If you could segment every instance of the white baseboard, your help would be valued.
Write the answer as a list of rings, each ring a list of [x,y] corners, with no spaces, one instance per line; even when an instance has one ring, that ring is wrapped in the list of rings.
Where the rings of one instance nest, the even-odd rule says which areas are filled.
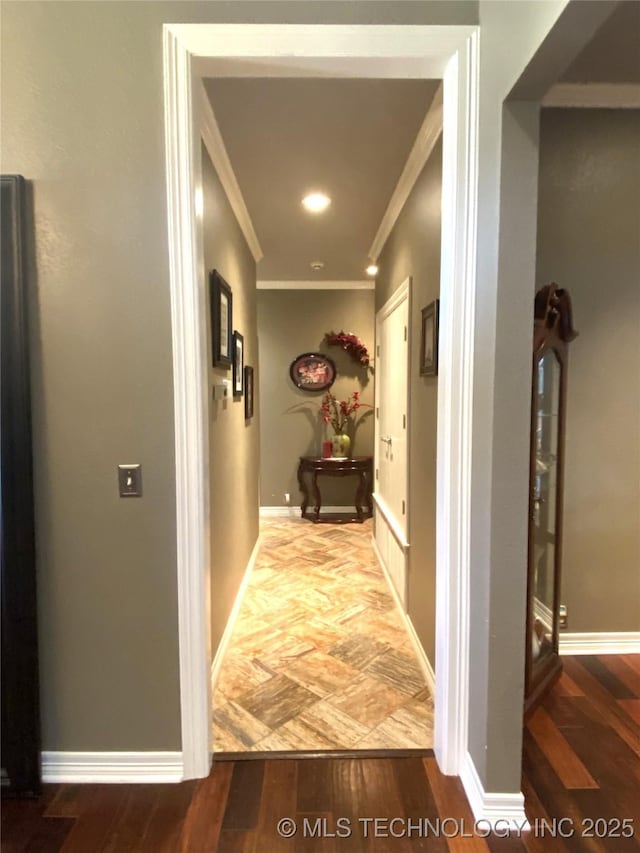
[[[235,625],[241,606],[258,554],[261,542],[261,536],[259,535],[254,545],[234,602],[221,639],[215,654],[211,669],[211,693],[213,694],[220,671]]]
[[[371,540],[372,546],[382,570],[395,603],[398,612],[408,634],[425,678],[426,684],[432,696],[435,697],[435,676],[433,668],[429,659],[419,639],[409,615],[405,611],[397,591],[390,576],[374,537],[372,536]]]
[[[261,506],[259,509],[259,513],[260,517],[300,517],[300,508],[295,506],[292,505],[288,506]]]
[[[640,654],[640,632],[605,632],[583,633],[569,633],[561,632],[559,638],[559,648],[560,654],[573,655],[590,654]]]
[[[476,822],[488,825],[495,831],[504,832],[508,829],[517,833],[529,830],[530,826],[525,814],[523,793],[501,793],[485,792],[471,756],[467,752],[460,777],[472,810]]]
[[[183,756],[181,752],[68,752],[46,751],[41,754],[42,766],[42,780],[46,783],[175,783],[183,780]]]
[[[435,674],[431,663],[418,637],[412,622],[408,614],[403,614],[405,626],[408,632],[420,666],[423,672],[427,686],[435,701]]]
[[[292,506],[261,506],[259,511],[260,517],[282,517],[301,518],[300,507],[291,505]],[[354,506],[322,506],[321,513],[337,513],[350,513],[354,512]]]

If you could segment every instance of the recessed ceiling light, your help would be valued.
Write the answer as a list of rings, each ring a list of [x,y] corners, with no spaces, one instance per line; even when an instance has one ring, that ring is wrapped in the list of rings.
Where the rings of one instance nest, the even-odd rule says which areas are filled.
[[[313,261],[309,264],[314,271],[318,271],[324,268],[325,264],[321,261]]]
[[[305,196],[302,200],[302,204],[309,212],[316,213],[320,213],[326,210],[331,203],[331,199],[326,194],[319,192],[314,192]]]
[[[370,264],[366,269],[366,271],[367,275],[371,276],[375,276],[378,272],[378,266],[374,264]]]

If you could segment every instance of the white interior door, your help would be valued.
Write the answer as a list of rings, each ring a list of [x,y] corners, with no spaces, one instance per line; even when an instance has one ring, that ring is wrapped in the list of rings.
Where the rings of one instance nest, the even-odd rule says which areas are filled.
[[[407,436],[408,412],[408,381],[409,279],[406,279],[376,316],[376,475],[375,501],[376,507],[376,541],[380,554],[402,602],[406,605],[406,562],[408,502],[408,459]]]

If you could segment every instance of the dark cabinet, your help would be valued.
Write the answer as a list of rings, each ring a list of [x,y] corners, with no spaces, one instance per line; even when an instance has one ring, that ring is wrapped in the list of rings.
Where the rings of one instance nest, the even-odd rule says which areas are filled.
[[[531,419],[529,516],[527,595],[525,699],[525,714],[532,709],[562,671],[559,653],[559,621],[562,543],[562,520],[568,345],[577,335],[572,326],[571,303],[567,291],[552,283],[538,292],[535,297]]]
[[[34,521],[27,307],[27,258],[30,254],[26,219],[27,185],[21,176],[1,176],[1,268],[0,291],[1,398],[0,402],[1,540],[0,562],[1,582],[1,657],[2,793],[37,794],[40,786],[40,745]]]

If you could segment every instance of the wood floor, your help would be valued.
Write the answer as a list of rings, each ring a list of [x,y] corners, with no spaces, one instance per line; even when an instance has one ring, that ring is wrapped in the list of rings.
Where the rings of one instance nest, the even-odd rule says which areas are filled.
[[[176,785],[48,785],[41,800],[2,802],[2,853],[108,853],[292,853],[348,851],[395,853],[417,850],[458,853],[583,853],[621,853],[640,849],[640,655],[564,657],[564,675],[528,723],[524,738],[523,787],[528,818],[535,829],[520,837],[498,833],[485,838],[473,833],[474,822],[459,780],[440,775],[433,756],[390,758],[217,761],[208,779]],[[292,817],[299,829],[290,840],[277,834],[277,822]],[[631,824],[636,838],[623,838]],[[559,838],[551,835],[554,818]],[[369,818],[381,818],[377,826]]]

